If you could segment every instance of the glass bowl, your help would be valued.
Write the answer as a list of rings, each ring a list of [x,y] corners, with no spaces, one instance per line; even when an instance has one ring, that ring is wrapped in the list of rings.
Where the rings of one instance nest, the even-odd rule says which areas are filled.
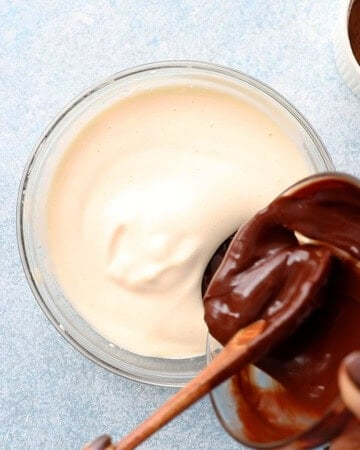
[[[233,90],[242,97],[267,113],[287,133],[302,152],[314,173],[333,169],[332,162],[319,138],[310,125],[297,110],[275,91],[256,80],[234,70],[208,63],[182,61],[180,62],[163,62],[144,65],[117,73],[87,90],[72,101],[55,119],[45,131],[37,144],[25,168],[19,191],[17,210],[17,232],[20,255],[26,276],[34,295],[43,311],[61,335],[85,356],[108,370],[131,379],[152,384],[166,386],[182,386],[197,374],[206,362],[205,354],[197,357],[180,359],[171,359],[144,357],[130,352],[116,346],[100,335],[80,316],[67,299],[52,272],[44,237],[46,232],[45,215],[46,195],[52,175],[73,130],[81,128],[93,114],[93,108],[100,106],[104,108],[126,93],[132,92],[140,85],[148,83],[162,85],[170,80],[185,80],[189,83],[200,83],[204,80]]]
[[[351,417],[351,413],[346,408],[340,398],[335,399],[323,416],[319,419],[315,419],[309,416],[294,415],[295,411],[287,405],[280,402],[276,407],[281,407],[281,422],[292,424],[296,418],[297,425],[301,424],[302,431],[282,440],[275,440],[271,442],[255,442],[248,439],[244,430],[244,425],[238,413],[239,392],[234,394],[233,376],[210,392],[211,401],[217,417],[224,429],[237,441],[248,448],[275,450],[307,450],[312,449],[316,450],[329,449],[327,442],[339,435]],[[254,387],[269,393],[277,391],[281,385],[257,367],[250,365],[248,369]],[[207,346],[207,362],[210,363],[217,354],[221,352],[224,347],[208,333]]]
[[[360,98],[360,65],[355,56],[351,45],[349,31],[349,22],[351,10],[356,0],[341,0],[340,5],[340,9],[338,15],[338,22],[336,30],[334,34],[334,45],[335,61],[339,72],[345,82],[352,91]]]

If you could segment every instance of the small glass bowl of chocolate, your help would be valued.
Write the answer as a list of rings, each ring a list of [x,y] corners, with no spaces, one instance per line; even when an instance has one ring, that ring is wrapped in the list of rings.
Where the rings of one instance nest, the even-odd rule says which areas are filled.
[[[350,11],[348,29],[349,27],[349,37],[352,50],[355,58],[360,66],[360,0],[354,0],[351,7]]]
[[[232,240],[222,262],[211,280],[204,297],[206,319],[210,332],[207,353],[209,363],[221,351],[233,329],[241,329],[250,314],[250,321],[258,320],[260,314],[287,314],[293,299],[307,291],[313,278],[312,271],[319,268],[318,262],[312,263],[306,252],[331,252],[330,264],[316,290],[309,295],[316,306],[293,327],[285,338],[275,344],[269,343],[260,357],[252,358],[253,364],[246,367],[211,392],[214,409],[224,428],[240,443],[259,449],[309,449],[325,443],[339,434],[351,415],[340,398],[338,388],[338,370],[344,358],[359,347],[360,337],[359,321],[360,317],[360,181],[345,174],[330,173],[312,176],[289,188],[239,230]],[[285,262],[276,263],[281,255],[288,255]]]
[[[355,94],[360,97],[360,0],[344,0],[341,6],[340,17],[334,39],[334,46],[336,62],[339,72],[346,83]]]

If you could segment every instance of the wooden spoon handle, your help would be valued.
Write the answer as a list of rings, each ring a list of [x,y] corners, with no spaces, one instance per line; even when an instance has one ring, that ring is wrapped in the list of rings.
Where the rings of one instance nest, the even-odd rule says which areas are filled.
[[[130,450],[134,448],[195,402],[234,373],[235,367],[239,368],[249,363],[248,358],[248,344],[260,335],[264,329],[266,324],[264,320],[260,320],[237,332],[224,348],[213,360],[208,366],[204,369],[190,382],[166,402],[142,423],[116,444],[116,450]]]

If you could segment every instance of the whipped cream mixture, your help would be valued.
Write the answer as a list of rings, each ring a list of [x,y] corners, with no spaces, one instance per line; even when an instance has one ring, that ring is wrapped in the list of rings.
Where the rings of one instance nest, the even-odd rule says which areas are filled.
[[[295,181],[309,174],[311,169],[303,154],[281,128],[263,112],[240,97],[219,88],[191,85],[185,82],[133,92],[97,114],[74,136],[57,168],[50,188],[47,208],[48,242],[53,269],[60,285],[69,300],[90,325],[111,342],[134,353],[149,356],[172,358],[184,358],[204,353],[207,329],[203,319],[203,308],[201,296],[201,280],[208,261],[219,245],[258,210]]]

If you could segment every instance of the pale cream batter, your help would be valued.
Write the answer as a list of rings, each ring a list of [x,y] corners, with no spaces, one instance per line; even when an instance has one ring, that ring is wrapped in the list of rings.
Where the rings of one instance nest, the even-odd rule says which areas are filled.
[[[286,133],[263,112],[236,96],[216,88],[193,86],[185,82],[132,93],[97,115],[73,138],[56,170],[48,197],[48,241],[53,269],[61,287],[79,313],[101,334],[114,344],[141,355],[173,358],[183,358],[204,353],[206,334],[200,288],[204,269],[217,246],[255,212],[274,198],[280,191],[311,172],[310,166]]]

